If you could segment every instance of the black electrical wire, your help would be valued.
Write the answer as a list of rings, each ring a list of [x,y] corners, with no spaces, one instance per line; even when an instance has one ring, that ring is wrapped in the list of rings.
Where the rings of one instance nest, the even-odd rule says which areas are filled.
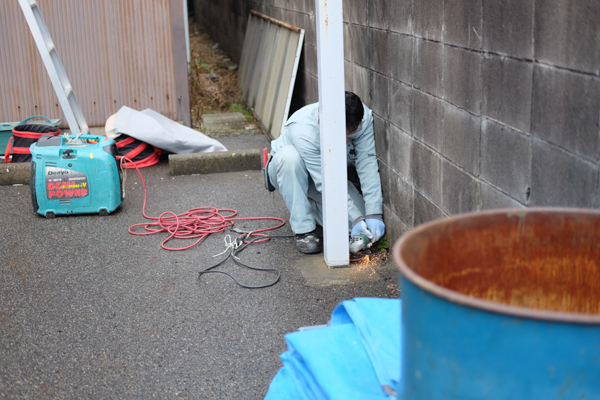
[[[214,265],[198,272],[198,280],[203,274],[210,273],[220,273],[228,276],[236,282],[239,286],[250,289],[256,289],[269,287],[275,285],[279,280],[282,272],[277,268],[263,268],[251,266],[241,261],[237,255],[251,244],[259,240],[263,240],[266,238],[280,238],[284,237],[286,238],[293,237],[293,235],[274,235],[270,236],[262,235],[247,242],[243,241],[242,237],[235,239],[238,246],[243,243],[244,244],[237,248],[232,247],[231,250],[223,260]],[[234,276],[227,272],[213,269],[225,263],[229,258],[233,258],[234,262],[245,267],[253,270],[269,272],[277,272],[277,277],[272,282],[262,285],[256,285],[256,286],[244,284],[238,281]]]

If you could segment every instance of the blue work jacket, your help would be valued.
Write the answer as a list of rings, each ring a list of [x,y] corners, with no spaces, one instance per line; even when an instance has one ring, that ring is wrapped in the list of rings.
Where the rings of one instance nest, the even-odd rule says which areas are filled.
[[[356,168],[360,181],[362,194],[365,204],[366,215],[383,214],[381,183],[377,161],[374,136],[372,111],[364,105],[364,113],[360,130],[353,134],[347,144],[346,152],[348,165],[355,161]],[[280,137],[271,143],[271,153],[276,154],[278,150],[288,145],[293,145],[301,156],[314,183],[317,190],[322,193],[321,155],[319,117],[319,103],[314,103],[304,107],[294,113],[285,124]],[[363,215],[355,205],[352,199],[348,196],[349,221],[354,221]],[[297,129],[290,130],[289,127],[295,124],[301,125],[303,129]]]

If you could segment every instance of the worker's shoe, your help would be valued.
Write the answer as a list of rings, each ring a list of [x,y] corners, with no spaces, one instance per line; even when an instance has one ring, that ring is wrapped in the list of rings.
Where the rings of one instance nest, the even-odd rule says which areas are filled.
[[[318,253],[322,251],[322,243],[321,238],[317,235],[315,230],[307,233],[299,234],[295,234],[295,238],[296,246],[297,250],[303,253],[307,254],[311,254]]]

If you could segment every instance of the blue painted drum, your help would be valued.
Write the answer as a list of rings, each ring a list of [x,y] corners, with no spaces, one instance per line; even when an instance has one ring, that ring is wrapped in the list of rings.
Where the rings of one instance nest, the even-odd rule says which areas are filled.
[[[394,259],[401,272],[402,313],[400,390],[402,399],[600,399],[600,212],[592,210],[562,209],[528,209],[524,210],[504,210],[460,215],[425,224],[404,235],[394,246]]]

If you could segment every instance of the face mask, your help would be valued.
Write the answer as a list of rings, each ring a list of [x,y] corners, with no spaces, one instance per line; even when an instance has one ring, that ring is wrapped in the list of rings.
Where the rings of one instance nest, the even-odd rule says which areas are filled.
[[[358,126],[356,130],[353,133],[349,134],[346,135],[346,138],[350,140],[354,139],[362,129],[362,121]]]

